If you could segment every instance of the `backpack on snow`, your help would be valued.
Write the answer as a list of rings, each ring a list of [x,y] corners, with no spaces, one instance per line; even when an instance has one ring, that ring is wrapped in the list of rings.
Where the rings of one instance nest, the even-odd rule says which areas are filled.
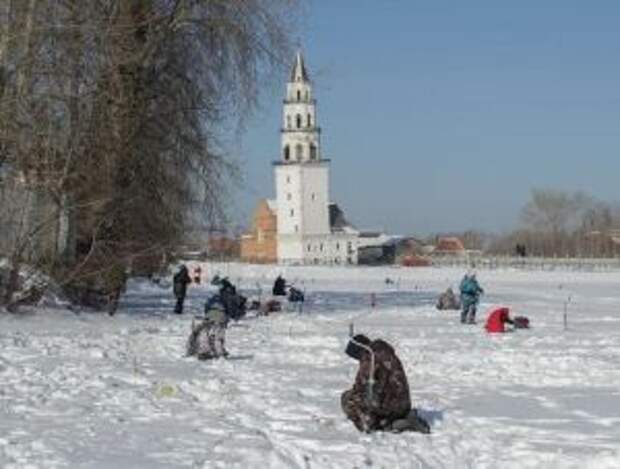
[[[513,320],[514,325],[515,329],[526,329],[530,327],[530,325],[529,327],[530,322],[528,318],[524,316],[515,316]]]

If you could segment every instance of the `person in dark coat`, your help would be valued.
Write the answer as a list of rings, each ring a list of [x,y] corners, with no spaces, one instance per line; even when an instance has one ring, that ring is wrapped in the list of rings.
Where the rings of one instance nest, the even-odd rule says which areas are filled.
[[[409,421],[412,416],[411,403],[407,378],[401,363],[391,345],[380,339],[372,341],[364,335],[356,335],[350,341],[346,349],[347,355],[359,361],[359,367],[353,387],[342,394],[341,399],[341,405],[344,412],[359,431],[367,433],[384,430],[392,431],[417,430],[425,433],[429,432],[428,425],[413,412],[413,419]]]
[[[192,281],[187,268],[183,263],[179,269],[177,273],[173,276],[173,291],[177,301],[174,310],[176,314],[182,314],[183,312],[184,301],[186,296],[187,291],[187,287]]]
[[[117,260],[102,273],[102,286],[106,296],[108,313],[111,317],[116,313],[121,295],[125,291],[128,278],[128,275],[124,263],[119,260]]]
[[[218,287],[221,293],[226,292],[224,293],[236,294],[236,288],[228,279],[228,277],[220,277],[217,273],[213,279],[212,278],[211,284]]]
[[[286,282],[284,278],[280,275],[279,274],[274,283],[272,291],[273,296],[286,296]]]

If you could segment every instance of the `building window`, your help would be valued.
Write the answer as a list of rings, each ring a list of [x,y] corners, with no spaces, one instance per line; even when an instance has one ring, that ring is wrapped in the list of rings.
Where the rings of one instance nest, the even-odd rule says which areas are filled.
[[[303,147],[301,144],[297,144],[296,149],[296,156],[297,160],[301,160],[303,157]]]
[[[307,247],[307,251],[310,252],[311,252],[311,244],[308,244]]]
[[[293,217],[294,215],[294,209],[290,209],[290,216]]]
[[[314,193],[312,193],[311,198],[313,201],[316,199],[316,194]]]
[[[312,125],[311,115],[309,114],[307,114],[307,127],[311,127]]]
[[[300,230],[299,229],[298,225],[295,225],[294,229],[296,233]]]
[[[286,179],[286,183],[290,183],[291,180],[289,175],[288,177],[287,175]]]
[[[315,160],[317,156],[317,149],[315,145],[311,143],[309,147],[310,158],[311,160]]]
[[[301,101],[301,91],[299,90],[297,90],[297,101]]]
[[[299,130],[301,128],[302,124],[302,118],[300,114],[297,114],[296,117],[296,126]]]
[[[323,247],[324,247],[322,242],[320,245],[320,251],[323,251]]]
[[[284,148],[284,155],[283,153],[284,159],[285,161],[289,161],[290,157],[290,149],[289,145],[286,145]],[[287,182],[289,182],[288,179]]]
[[[287,193],[287,200],[288,200],[290,201],[292,197],[291,193]]]
[[[290,129],[291,129],[292,124],[291,123],[291,116],[289,115],[286,116],[287,128]]]
[[[340,248],[340,244],[338,243],[336,243],[336,250],[339,250]]]

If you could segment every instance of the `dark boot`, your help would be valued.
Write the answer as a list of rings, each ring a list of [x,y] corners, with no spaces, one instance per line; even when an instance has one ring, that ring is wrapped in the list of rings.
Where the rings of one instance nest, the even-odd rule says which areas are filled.
[[[177,301],[176,303],[174,312],[177,314],[181,314],[183,313],[184,297],[177,297]]]
[[[391,426],[391,431],[398,433],[408,431],[412,431],[421,433],[426,434],[430,434],[430,426],[425,420],[418,416],[416,411],[412,410],[407,417],[403,419],[399,419],[394,421]]]

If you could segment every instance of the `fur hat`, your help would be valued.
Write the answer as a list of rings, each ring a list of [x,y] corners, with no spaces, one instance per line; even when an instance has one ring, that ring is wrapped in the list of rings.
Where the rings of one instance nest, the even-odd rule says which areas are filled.
[[[358,334],[351,338],[346,347],[345,352],[348,356],[357,360],[360,360],[362,353],[366,350],[360,345],[370,346],[371,342],[369,338],[362,334]]]

